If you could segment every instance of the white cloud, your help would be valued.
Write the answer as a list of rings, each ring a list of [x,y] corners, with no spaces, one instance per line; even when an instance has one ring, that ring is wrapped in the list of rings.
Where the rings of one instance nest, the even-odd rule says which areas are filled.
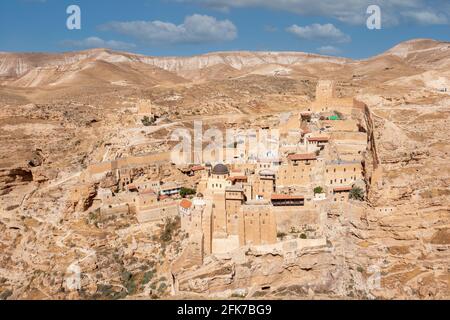
[[[431,11],[406,11],[408,12],[403,12],[402,15],[410,20],[419,24],[426,25],[439,25],[448,24],[449,20],[448,17],[443,14],[436,13]]]
[[[106,48],[118,50],[126,50],[131,49],[136,47],[135,44],[118,41],[112,40],[107,41],[97,37],[90,37],[80,40],[66,40],[62,42],[62,45],[69,47],[89,49],[87,48]]]
[[[439,17],[440,8],[444,6],[448,0],[433,0],[435,9],[430,9],[428,0],[220,0],[170,0],[176,2],[191,3],[198,4],[212,8],[220,8],[224,10],[232,8],[259,7],[287,11],[306,16],[317,16],[330,17],[342,22],[350,24],[365,24],[368,16],[366,12],[369,5],[380,5],[382,12],[383,25],[386,26],[399,24],[407,18],[408,12],[416,12],[427,11]],[[433,21],[438,21],[443,22],[442,18],[436,20],[430,16]],[[417,22],[424,20],[419,18],[413,21]],[[450,14],[447,10],[446,17]]]
[[[194,14],[185,18],[184,23],[177,25],[170,22],[154,21],[144,21],[112,22],[100,27],[102,31],[112,31],[133,37],[143,42],[152,44],[165,43],[175,44],[180,43],[205,43],[225,41],[229,41],[234,40],[237,36],[237,28],[231,21],[227,20],[220,21],[213,17],[205,15]]]
[[[322,41],[332,42],[339,43],[346,43],[351,41],[351,37],[345,34],[337,28],[332,24],[323,24],[325,25],[318,24],[314,24],[302,27],[294,24],[285,30],[302,39]]]
[[[320,54],[327,55],[337,55],[341,53],[341,51],[340,49],[333,46],[321,46],[323,47],[319,47],[317,50]]]

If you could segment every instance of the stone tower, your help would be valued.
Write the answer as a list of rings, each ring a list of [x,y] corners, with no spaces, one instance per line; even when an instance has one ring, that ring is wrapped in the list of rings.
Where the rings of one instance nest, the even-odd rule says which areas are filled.
[[[317,85],[316,90],[316,101],[326,102],[335,98],[336,98],[336,93],[335,82],[331,80],[320,80]]]
[[[143,99],[139,99],[136,105],[138,110],[138,114],[142,116],[147,116],[151,118],[153,116],[152,111],[152,102],[149,100]]]

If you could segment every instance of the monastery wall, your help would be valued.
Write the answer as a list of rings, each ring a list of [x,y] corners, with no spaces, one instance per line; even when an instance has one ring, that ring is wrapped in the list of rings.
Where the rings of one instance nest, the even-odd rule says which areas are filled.
[[[336,143],[350,143],[350,144],[354,143],[367,145],[367,133],[361,132],[332,132],[330,135],[331,139]]]
[[[279,166],[278,174],[276,179],[276,183],[277,187],[289,186],[300,185],[309,185],[311,182],[311,175],[316,165],[316,161],[309,165],[302,162],[297,165],[290,163]]]
[[[178,214],[178,204],[175,202],[169,203],[164,205],[156,206],[152,209],[148,209],[144,211],[138,211],[136,215],[139,223],[143,223],[154,222],[167,218],[172,217],[176,217]]]
[[[321,126],[326,128],[330,128],[333,131],[357,132],[358,132],[358,122],[355,120],[347,119],[349,120],[322,120],[321,122]]]
[[[245,205],[241,207],[239,215],[239,242],[241,246],[248,245],[256,245],[276,243],[277,239],[275,215],[274,217],[271,205]]]
[[[212,196],[213,206],[212,210],[213,218],[213,225],[214,237],[219,236],[217,237],[222,237],[227,234],[227,218],[225,202],[225,192],[214,192]]]
[[[274,207],[273,210],[276,222],[277,232],[288,233],[291,231],[292,227],[295,227],[297,230],[301,228],[306,225],[316,225],[320,223],[320,218],[318,210],[311,209],[307,208],[295,207]]]
[[[92,165],[88,166],[87,170],[90,175],[94,175],[106,173],[114,170],[135,167],[146,166],[154,164],[170,162],[170,152],[161,153],[142,156],[122,158],[111,162],[106,162]]]
[[[100,213],[102,217],[102,219],[111,216],[115,216],[123,214],[127,214],[126,215],[130,214],[130,206],[127,204],[118,204],[116,205],[110,205],[102,206],[100,209]]]
[[[362,165],[359,161],[352,162],[334,163],[334,162],[326,164],[325,179],[325,183],[328,185],[333,186],[346,185],[344,186],[352,185],[359,179],[363,179],[362,172]]]

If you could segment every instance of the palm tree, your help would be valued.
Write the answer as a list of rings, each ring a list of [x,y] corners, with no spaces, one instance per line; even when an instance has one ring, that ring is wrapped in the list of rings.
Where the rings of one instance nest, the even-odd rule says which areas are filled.
[[[365,196],[364,191],[362,188],[355,186],[354,186],[350,192],[350,199],[356,200],[363,201]]]

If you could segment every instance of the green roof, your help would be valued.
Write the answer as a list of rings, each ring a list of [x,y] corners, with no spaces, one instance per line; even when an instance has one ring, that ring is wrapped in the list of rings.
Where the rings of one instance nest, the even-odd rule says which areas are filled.
[[[331,116],[330,115],[329,120],[340,120],[340,117],[337,115],[333,115],[335,116]]]

